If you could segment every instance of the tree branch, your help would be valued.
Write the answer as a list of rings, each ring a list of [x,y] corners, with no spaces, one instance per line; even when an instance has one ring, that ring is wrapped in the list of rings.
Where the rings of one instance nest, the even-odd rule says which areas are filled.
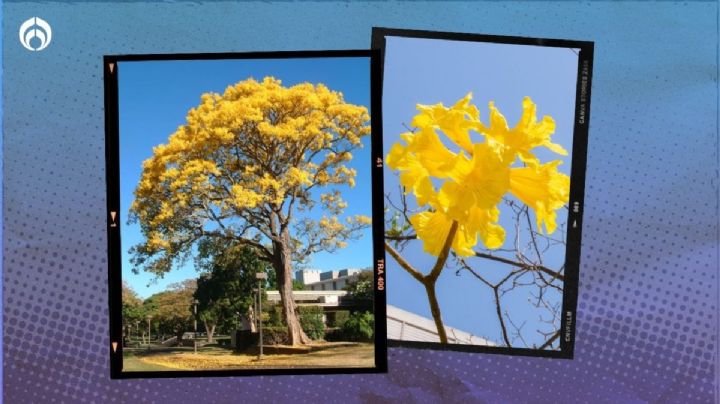
[[[551,346],[554,341],[560,336],[560,331],[558,330],[554,335],[539,347],[537,348],[540,350],[545,349]]]
[[[221,238],[238,242],[238,243],[252,247],[258,250],[262,255],[260,258],[272,259],[272,253],[264,246],[258,242],[249,239],[243,238],[239,238],[228,235],[215,231],[205,232],[202,234],[205,236]]]
[[[440,274],[446,262],[453,242],[458,228],[458,222],[454,220],[451,226],[448,234],[441,251],[437,258],[436,262],[427,277],[430,280],[434,283]]]
[[[510,265],[530,270],[537,270],[545,273],[561,281],[564,281],[564,276],[557,272],[553,271],[546,267],[541,265],[534,265],[526,264],[504,258],[484,253],[475,252],[475,257],[483,258],[495,261],[504,263]]]
[[[413,234],[411,235],[405,235],[395,236],[385,235],[385,239],[387,240],[398,241],[402,241],[413,240],[417,238],[417,236]]]
[[[496,286],[493,290],[495,299],[496,313],[498,317],[500,324],[503,338],[505,343],[508,347],[512,347],[508,336],[507,331],[504,320],[502,315],[500,301],[500,297]]]
[[[539,264],[543,264],[542,260],[542,256],[539,250],[534,232],[534,231],[530,217],[529,210],[525,209],[525,214],[527,221],[529,232],[531,236],[531,241],[534,248],[534,250],[538,259]]]
[[[550,269],[542,265],[536,265],[528,264],[485,253],[475,252],[475,256],[479,258],[483,258],[487,259],[530,270],[538,270],[552,277],[561,281],[564,281],[564,275]],[[400,241],[417,239],[417,234],[408,234],[410,235],[398,236],[392,236],[386,235],[385,238],[387,240]]]
[[[425,282],[425,278],[420,272],[415,269],[394,249],[387,243],[385,243],[385,248],[392,257],[397,261],[400,266],[418,281],[424,284]]]
[[[428,281],[423,283],[425,287],[431,311],[432,316],[434,320],[437,330],[440,343],[447,344],[448,342],[445,328],[442,320],[441,313],[439,305],[436,294],[435,286],[435,282]]]

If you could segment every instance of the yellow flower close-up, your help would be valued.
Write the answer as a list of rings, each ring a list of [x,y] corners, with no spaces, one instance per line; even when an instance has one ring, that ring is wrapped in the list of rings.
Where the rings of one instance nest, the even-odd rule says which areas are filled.
[[[531,167],[513,168],[510,172],[510,192],[517,198],[535,211],[538,229],[542,234],[542,225],[544,224],[547,234],[553,233],[556,229],[556,210],[562,207],[568,201],[570,180],[568,176],[556,170],[561,161],[555,160],[535,168]]]
[[[490,115],[489,119],[490,125],[486,126],[478,121],[475,129],[486,137],[488,144],[504,155],[506,159],[513,160],[516,154],[522,162],[532,166],[537,166],[539,162],[538,158],[530,152],[535,147],[543,146],[556,153],[566,157],[568,153],[562,146],[551,142],[551,136],[555,130],[555,123],[551,116],[545,116],[541,121],[537,122],[536,110],[537,106],[529,97],[525,97],[522,102],[523,110],[520,120],[514,128],[509,129],[506,119],[492,102],[489,103]]]
[[[400,134],[402,141],[392,145],[386,160],[388,167],[399,172],[399,181],[406,194],[412,193],[416,198],[418,210],[409,219],[418,239],[423,242],[424,251],[435,256],[440,255],[454,222],[458,224],[450,247],[461,257],[475,254],[473,249],[480,240],[487,249],[499,249],[505,242],[506,230],[499,224],[500,212],[499,205],[507,195],[513,196],[533,210],[539,232],[553,233],[557,228],[556,211],[568,202],[570,177],[558,171],[560,159],[542,163],[531,151],[541,146],[561,155],[567,155],[567,150],[550,140],[555,130],[555,121],[547,115],[537,122],[537,105],[528,97],[523,98],[521,118],[515,127],[510,129],[505,118],[491,101],[488,126],[482,123],[478,109],[471,103],[473,94],[469,93],[449,108],[440,103],[433,105],[416,105],[419,112],[411,121],[416,130]]]

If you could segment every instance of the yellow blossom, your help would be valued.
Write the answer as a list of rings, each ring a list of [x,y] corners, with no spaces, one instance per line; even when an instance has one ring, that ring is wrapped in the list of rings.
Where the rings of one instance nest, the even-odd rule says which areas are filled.
[[[542,224],[549,234],[556,230],[556,211],[567,202],[569,193],[569,177],[557,171],[560,160],[541,165],[538,159],[531,153],[531,149],[542,145],[564,156],[568,153],[559,145],[550,141],[555,125],[551,117],[547,116],[538,124],[536,117],[536,106],[527,96],[523,101],[523,115],[516,127],[510,130],[504,118],[491,101],[490,126],[485,126],[480,120],[477,108],[470,103],[471,93],[449,108],[439,104],[430,106],[418,105],[419,114],[411,122],[419,130],[400,134],[402,141],[393,144],[386,158],[387,167],[399,171],[399,180],[406,193],[413,193],[421,210],[408,218],[426,252],[436,256],[440,253],[454,221],[458,224],[451,248],[460,256],[471,256],[479,238],[488,249],[500,248],[505,242],[505,228],[498,224],[500,213],[498,205],[509,192],[535,211],[537,224],[542,232]],[[443,133],[458,150],[454,151],[443,142],[439,134]],[[528,167],[512,167],[517,155]],[[479,143],[471,139],[471,130],[478,130]]]
[[[447,108],[441,103],[430,106],[417,104],[417,109],[421,112],[413,118],[412,125],[419,128],[436,128],[441,130],[445,135],[459,146],[469,152],[473,151],[469,133],[470,129],[474,129],[474,121],[479,120],[479,112],[476,106],[470,104],[472,97],[472,93],[468,93],[464,98],[460,100],[451,107]]]
[[[560,160],[555,160],[536,168],[532,167],[514,168],[510,170],[510,192],[520,200],[535,211],[538,229],[541,233],[543,223],[548,234],[553,233],[556,229],[556,214],[555,210],[560,208],[567,203],[569,196],[570,178],[557,170],[557,166],[561,164]]]
[[[400,182],[405,188],[405,193],[414,192],[420,205],[428,203],[434,199],[435,193],[430,177],[442,178],[453,175],[455,166],[467,159],[461,154],[453,153],[444,146],[435,132],[429,128],[425,128],[416,133],[405,133],[401,135],[407,144],[395,143],[387,157],[387,163],[390,168],[401,171]]]
[[[477,130],[487,137],[488,144],[505,153],[507,158],[512,160],[516,154],[521,161],[533,166],[539,165],[539,160],[530,152],[533,148],[543,146],[554,152],[564,156],[568,154],[562,146],[551,142],[551,136],[555,130],[555,123],[551,116],[545,116],[538,124],[536,113],[537,106],[529,97],[525,97],[522,102],[523,110],[521,118],[515,127],[510,130],[505,118],[496,107],[493,102],[489,102],[490,114],[490,125],[486,126],[481,123],[477,123]]]

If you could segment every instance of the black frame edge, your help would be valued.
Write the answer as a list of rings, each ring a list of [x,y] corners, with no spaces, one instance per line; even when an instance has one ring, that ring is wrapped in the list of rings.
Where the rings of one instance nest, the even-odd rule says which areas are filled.
[[[371,181],[373,223],[372,227],[374,260],[374,278],[375,296],[374,300],[375,322],[375,354],[376,368],[383,372],[388,372],[387,353],[386,290],[384,235],[384,215],[383,152],[382,109],[382,90],[380,52],[375,50],[370,50],[371,114]]]
[[[584,208],[584,197],[590,113],[591,85],[594,50],[594,42],[573,40],[491,35],[484,34],[373,27],[372,32],[371,48],[381,51],[381,68],[384,69],[386,37],[391,36],[410,38],[484,42],[519,45],[530,45],[579,49],[576,91],[572,157],[571,180],[566,240],[565,279],[563,292],[560,331],[560,350],[542,350],[527,348],[450,344],[414,341],[388,340],[388,347],[401,348],[430,349],[448,351],[483,353],[566,359],[573,359],[576,328],[576,314],[579,284],[579,269],[581,250],[582,213]],[[573,212],[572,203],[578,201],[580,208],[578,212]],[[571,219],[578,222],[577,228],[570,228]],[[587,81],[584,89],[581,81],[584,73]],[[585,91],[585,100],[581,102],[581,91]],[[581,123],[581,108],[584,115]]]
[[[119,147],[118,116],[118,99],[117,62],[112,57],[104,56],[103,61],[105,96],[104,104],[105,112],[105,141],[107,213],[108,263],[109,319],[113,319],[122,314],[120,265],[121,259],[119,221]],[[111,378],[119,378],[122,367],[122,325],[111,320],[109,326],[110,353],[111,357],[110,366]],[[113,211],[117,212],[115,219],[117,225],[113,227],[111,215]],[[113,343],[117,343],[117,348],[113,351]]]
[[[380,52],[370,49],[354,49],[350,50],[328,50],[214,53],[144,54],[103,55],[104,83],[106,183],[107,205],[109,319],[110,353],[110,379],[209,377],[246,377],[274,375],[349,374],[369,374],[388,373],[386,327],[386,299],[385,288],[378,289],[378,260],[384,260],[384,205],[382,187],[382,167],[376,167],[376,156],[382,157],[382,100]],[[122,341],[122,273],[120,226],[120,183],[118,86],[119,62],[195,60],[323,58],[328,57],[363,57],[369,59],[371,127],[371,170],[372,186],[371,207],[373,215],[372,229],[375,288],[374,304],[375,328],[374,348],[375,367],[341,368],[327,367],[236,369],[228,370],[122,371],[123,352]],[[112,221],[109,214],[116,211],[115,227],[111,227]],[[117,342],[117,349],[113,351],[111,342]],[[110,64],[115,66],[111,72]]]
[[[583,216],[589,134],[591,90],[593,62],[594,56],[594,44],[589,42],[580,47],[578,58],[578,71],[576,89],[576,103],[573,142],[573,152],[571,174],[571,186],[567,224],[566,273],[566,281],[575,287],[564,292],[561,321],[561,348],[563,352],[567,351],[568,357],[573,359],[574,355],[577,315],[577,307],[579,288],[579,271],[580,265]],[[570,227],[571,221],[578,223],[577,227]]]

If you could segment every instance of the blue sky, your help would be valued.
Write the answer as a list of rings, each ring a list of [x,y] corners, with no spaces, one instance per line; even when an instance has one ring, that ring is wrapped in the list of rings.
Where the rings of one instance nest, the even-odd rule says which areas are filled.
[[[121,205],[123,278],[144,298],[164,289],[169,284],[198,276],[191,263],[181,268],[175,269],[153,284],[154,275],[143,273],[136,275],[131,272],[128,249],[143,239],[138,224],[126,225],[129,207],[133,199],[133,192],[140,178],[142,161],[150,157],[154,146],[167,142],[168,136],[185,123],[186,112],[199,104],[201,94],[208,92],[222,93],[228,86],[251,77],[257,80],[270,76],[280,79],[286,87],[302,82],[323,83],[331,89],[343,93],[345,102],[370,107],[369,57],[344,57],[340,58],[262,59],[121,62],[118,67],[121,183],[120,188]],[[354,152],[354,159],[348,164],[357,170],[356,188],[342,187],[343,197],[349,204],[345,214],[371,214],[370,159],[370,140],[367,136],[363,141],[365,147]],[[372,262],[371,231],[367,229],[360,240],[350,241],[348,247],[333,254],[321,253],[314,255],[308,265],[312,268],[327,269],[370,266]]]
[[[553,140],[572,153],[572,133],[574,116],[577,55],[572,49],[413,38],[387,37],[384,72],[383,105],[383,144],[385,156],[409,123],[417,112],[415,105],[442,103],[450,106],[472,90],[474,104],[480,109],[481,119],[487,123],[489,101],[493,101],[513,127],[522,113],[522,98],[529,95],[538,106],[538,120],[544,115],[551,115],[557,124]],[[500,342],[501,334],[491,289],[467,274],[455,277],[455,267],[451,263],[436,283],[444,324]],[[387,300],[389,304],[432,318],[424,289],[388,256]],[[503,297],[503,303],[517,326],[525,322],[525,332],[538,324],[538,311],[528,303],[528,288],[520,288]],[[427,272],[436,259],[424,253],[419,241],[409,242],[402,255],[417,268]],[[473,257],[469,262],[491,282],[500,280],[508,271],[508,266]],[[545,266],[558,269],[564,261],[565,247],[550,248],[543,257]],[[570,159],[540,148],[533,150],[542,162],[560,158],[564,161],[560,169],[568,175],[570,171]],[[398,176],[388,169],[384,172],[385,190],[396,202],[398,195]],[[507,229],[506,248],[512,247],[515,226],[510,226],[509,211],[501,209],[501,225]],[[538,335],[527,339],[528,344],[540,344],[544,339]],[[558,224],[566,222],[567,211],[558,211]],[[561,300],[560,292],[548,296],[554,303]],[[414,197],[409,197],[410,206],[416,208]],[[560,228],[553,236],[562,238]]]

